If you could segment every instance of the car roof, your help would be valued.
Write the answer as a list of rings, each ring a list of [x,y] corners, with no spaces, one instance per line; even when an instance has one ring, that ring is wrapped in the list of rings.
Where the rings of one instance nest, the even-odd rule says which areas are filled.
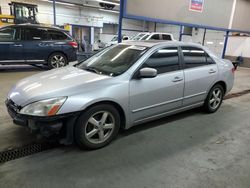
[[[155,40],[139,41],[134,41],[130,40],[132,41],[127,41],[120,43],[123,44],[134,45],[139,46],[143,46],[151,48],[151,47],[160,46],[168,45],[171,46],[171,45],[176,46],[189,46],[194,47],[203,48],[203,46],[199,44],[188,42],[171,41]]]
[[[148,33],[151,35],[154,34],[159,34],[172,35],[171,33],[167,33],[159,32],[152,32]]]
[[[26,27],[35,28],[40,28],[49,29],[53,29],[57,30],[66,31],[64,29],[52,26],[43,25],[39,24],[17,24],[13,25],[9,25],[4,27],[24,27],[28,28]]]
[[[147,35],[145,34],[149,35],[156,34],[160,34],[173,35],[170,33],[156,32],[140,32],[142,33],[138,33],[137,35],[142,34]]]

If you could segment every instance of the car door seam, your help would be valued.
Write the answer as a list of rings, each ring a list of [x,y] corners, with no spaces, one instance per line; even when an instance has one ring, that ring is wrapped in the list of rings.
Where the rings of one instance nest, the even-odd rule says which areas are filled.
[[[149,109],[161,106],[168,104],[169,104],[183,100],[183,97],[169,101],[167,101],[160,103],[148,106],[141,108],[136,109],[131,112],[134,113]]]

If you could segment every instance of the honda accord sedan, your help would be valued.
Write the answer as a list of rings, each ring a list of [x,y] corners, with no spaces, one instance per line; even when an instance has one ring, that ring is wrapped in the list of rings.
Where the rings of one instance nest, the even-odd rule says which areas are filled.
[[[221,59],[200,45],[177,42],[158,42],[154,41],[140,42],[130,41],[107,48],[81,63],[75,65],[57,69],[31,76],[20,81],[12,88],[7,97],[6,104],[9,113],[15,123],[27,127],[33,131],[47,137],[58,135],[62,144],[71,144],[74,140],[80,148],[95,149],[100,148],[110,143],[117,135],[120,129],[127,129],[133,126],[183,111],[203,106],[208,113],[215,113],[221,105],[224,95],[232,89],[234,81],[234,67],[230,61]]]

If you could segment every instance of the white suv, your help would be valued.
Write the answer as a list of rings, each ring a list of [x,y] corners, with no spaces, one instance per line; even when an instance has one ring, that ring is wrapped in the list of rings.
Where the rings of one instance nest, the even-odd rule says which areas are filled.
[[[140,33],[135,36],[135,38],[134,36],[132,40],[140,41],[141,40],[161,40],[174,41],[174,38],[172,34],[168,33],[161,33],[152,32],[148,33]]]

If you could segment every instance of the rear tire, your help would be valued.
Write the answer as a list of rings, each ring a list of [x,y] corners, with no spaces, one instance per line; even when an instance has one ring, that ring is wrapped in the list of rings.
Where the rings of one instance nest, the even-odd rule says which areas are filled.
[[[58,68],[63,67],[67,65],[68,65],[68,61],[66,57],[63,53],[58,52],[54,52],[56,53],[51,54],[49,58],[48,59],[48,65],[50,69]]]
[[[217,111],[220,107],[222,103],[224,96],[225,92],[223,88],[220,84],[216,84],[216,85],[212,87],[212,88],[208,94],[207,98],[206,99],[204,104],[204,108],[207,113],[213,113]]]
[[[109,144],[117,135],[119,131],[120,127],[120,117],[119,113],[116,108],[111,105],[107,104],[101,104],[92,107],[87,110],[81,115],[77,121],[75,128],[75,140],[78,146],[82,149],[96,149],[101,148]]]

